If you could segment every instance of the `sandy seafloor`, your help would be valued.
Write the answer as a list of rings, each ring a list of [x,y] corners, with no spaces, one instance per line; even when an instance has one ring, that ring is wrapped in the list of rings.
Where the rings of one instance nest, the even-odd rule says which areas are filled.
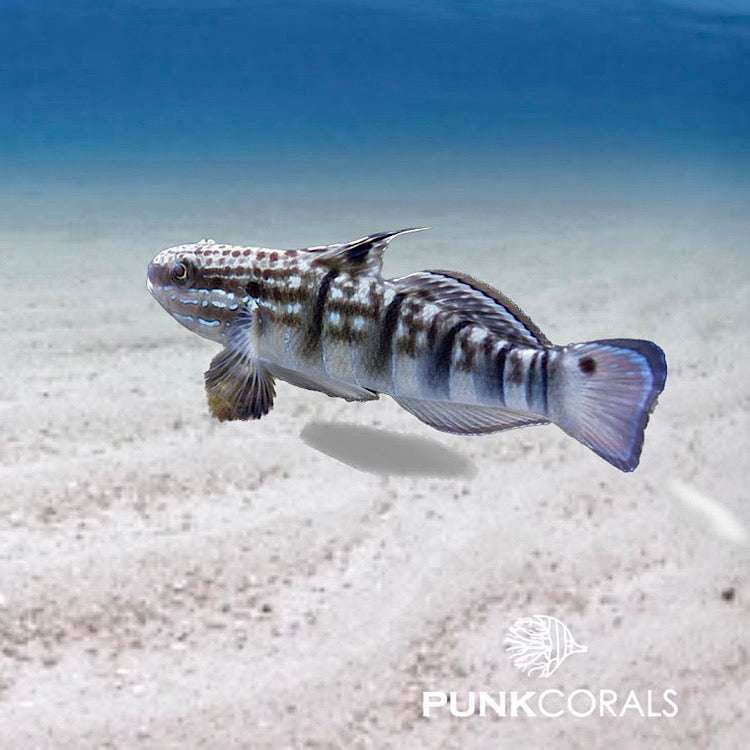
[[[750,223],[732,186],[723,193],[653,184],[646,196],[607,203],[594,186],[583,201],[562,187],[536,202],[515,196],[454,199],[428,180],[393,201],[387,190],[308,189],[300,200],[255,187],[202,196],[198,177],[192,188],[142,195],[125,187],[16,194],[3,198],[0,240],[2,258],[0,430],[0,748],[741,748],[750,733],[748,542],[733,542],[682,500],[690,490],[714,500],[748,528]],[[259,423],[218,424],[207,413],[201,377],[217,347],[178,327],[145,292],[145,265],[162,247],[212,236],[219,241],[287,247],[327,243],[414,224],[431,224],[433,231],[397,240],[387,254],[386,276],[432,267],[468,271],[511,295],[555,343],[621,336],[652,338],[665,349],[670,369],[666,387],[648,428],[641,466],[632,474],[620,473],[551,425],[474,439],[433,432],[388,400],[356,405],[280,384],[275,409]],[[514,718],[421,716],[421,691],[539,691],[547,689],[635,692],[677,690],[677,717]],[[515,619],[536,613],[555,615],[589,651],[571,656],[549,679],[527,677],[514,668],[503,648],[504,632]],[[303,428],[335,438],[338,423],[376,428],[383,434],[346,432],[337,449],[375,471],[360,471],[303,443]],[[394,432],[418,442],[413,464],[399,452],[374,458],[366,453],[388,444]]]

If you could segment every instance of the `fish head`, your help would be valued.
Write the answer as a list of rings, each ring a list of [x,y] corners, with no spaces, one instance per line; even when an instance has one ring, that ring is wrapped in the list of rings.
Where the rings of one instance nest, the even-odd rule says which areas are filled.
[[[148,266],[147,287],[150,293],[169,314],[182,325],[205,338],[223,342],[233,321],[238,315],[245,300],[241,288],[234,288],[227,280],[216,274],[217,244],[212,240],[202,240],[198,243],[175,246],[162,251],[156,255]]]

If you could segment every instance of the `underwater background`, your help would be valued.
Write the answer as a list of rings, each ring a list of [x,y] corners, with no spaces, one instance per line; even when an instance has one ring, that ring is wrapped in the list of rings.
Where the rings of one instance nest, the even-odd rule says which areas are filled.
[[[224,748],[654,748],[660,750],[745,748],[750,735],[748,646],[750,550],[747,480],[750,472],[750,11],[747,0],[374,1],[162,2],[0,0],[0,747]],[[647,427],[641,462],[632,474],[618,471],[552,425],[474,437],[438,433],[386,398],[355,404],[279,382],[273,411],[259,421],[218,423],[207,410],[203,375],[218,347],[180,327],[146,291],[146,265],[162,248],[201,240],[281,248],[327,244],[415,225],[433,229],[396,239],[384,257],[384,277],[437,267],[468,273],[509,295],[555,344],[626,336],[652,340],[666,351],[668,379]],[[612,690],[660,710],[663,690],[677,690],[678,717],[562,715],[544,720],[421,714],[424,691],[544,691]],[[588,651],[567,658],[551,680],[518,672],[504,649],[509,626],[536,613],[558,618]]]
[[[382,222],[402,218],[412,224],[446,225],[446,212],[484,211],[509,221],[560,217],[680,206],[694,217],[745,210],[750,175],[750,6],[737,0],[653,1],[642,0],[440,1],[339,0],[260,2],[53,2],[0,0],[0,194],[6,198],[68,200],[67,220],[86,224],[92,203],[76,208],[75,197],[95,199],[101,212],[111,200],[179,200],[205,211],[195,232],[220,231],[209,219],[221,207],[271,222],[266,243],[281,235],[303,206],[343,227],[354,206],[372,217],[354,230],[365,233],[393,227]],[[301,226],[297,242],[315,244],[347,236],[310,237]],[[226,241],[254,242],[253,237],[221,237]]]

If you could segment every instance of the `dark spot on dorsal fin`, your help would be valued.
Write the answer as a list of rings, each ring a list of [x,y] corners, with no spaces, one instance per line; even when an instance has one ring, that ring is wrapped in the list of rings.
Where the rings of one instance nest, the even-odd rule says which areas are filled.
[[[596,371],[596,362],[593,358],[589,356],[585,356],[579,360],[579,368],[581,372],[587,375],[593,375]]]
[[[366,259],[372,245],[368,244],[363,244],[352,247],[348,252],[347,255],[349,261],[356,264],[361,263]]]
[[[389,242],[398,235],[419,230],[415,229],[407,229],[394,232],[380,232],[351,242],[321,247],[309,248],[307,251],[314,254],[313,262],[341,272],[361,274],[370,273],[379,275],[382,264],[382,256]]]

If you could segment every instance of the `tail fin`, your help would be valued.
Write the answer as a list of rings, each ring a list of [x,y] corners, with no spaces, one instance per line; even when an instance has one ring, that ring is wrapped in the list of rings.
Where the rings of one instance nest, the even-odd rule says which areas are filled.
[[[560,362],[553,420],[564,430],[616,467],[624,471],[633,471],[639,463],[646,424],[665,383],[667,368],[663,351],[651,341],[625,339],[612,339],[570,345],[562,349]]]

